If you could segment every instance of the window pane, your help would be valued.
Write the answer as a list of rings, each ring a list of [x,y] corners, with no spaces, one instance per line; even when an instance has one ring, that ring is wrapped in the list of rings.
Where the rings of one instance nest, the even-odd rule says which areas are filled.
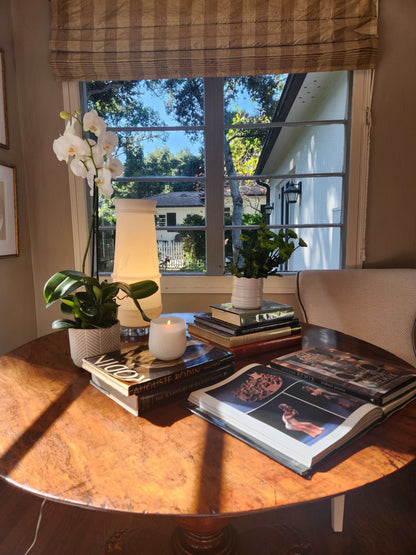
[[[245,123],[266,123],[272,121],[281,94],[287,78],[286,74],[282,75],[272,75],[229,77],[224,79],[224,121],[225,125],[231,125]]]
[[[349,76],[347,71],[335,71],[333,72],[328,72],[308,73],[300,87],[295,99],[293,99],[286,121],[311,121],[334,120],[342,120],[347,118],[348,110],[348,84]]]
[[[169,79],[165,80],[133,81],[98,81],[86,83],[87,106],[88,110],[95,109],[106,121],[108,126],[113,127],[185,126],[198,125],[203,125],[204,119],[204,88],[203,79]],[[188,106],[188,113],[185,118],[181,111],[181,101]]]
[[[206,245],[205,238],[207,233],[203,230],[182,230],[175,232],[163,230],[157,230],[157,244],[160,270],[164,272],[206,272]]]
[[[277,180],[270,180],[270,217],[268,223],[277,225],[296,224],[340,224],[341,220],[343,202],[342,195],[342,177],[327,176],[327,177]],[[291,199],[290,191],[298,191],[297,196]]]
[[[297,228],[294,226],[288,226],[300,237],[307,243],[307,247],[298,248],[289,260],[278,269],[283,272],[288,271],[299,271],[305,269],[340,269],[340,243],[341,231],[339,227],[329,228]],[[232,247],[233,243],[238,244],[239,235],[244,231],[244,234],[250,235],[250,229],[244,230],[238,230],[225,230],[224,236],[225,248],[225,264],[233,259],[233,251]]]
[[[227,160],[227,151],[225,157],[226,174],[251,175],[260,173],[269,174],[286,174],[292,172],[295,165],[297,173],[317,173],[342,172],[344,167],[345,124],[329,124],[327,125],[302,125],[294,127],[280,127],[271,129],[266,133],[264,129],[232,130],[228,132],[227,137],[229,145],[228,154],[231,159]]]
[[[105,229],[100,228],[99,232],[98,249],[98,269],[99,273],[110,273],[113,271],[114,257],[115,231],[115,227],[108,227]]]
[[[267,202],[268,197],[267,188],[256,181],[252,180],[226,180],[224,188],[224,223],[227,225],[257,225],[261,221],[265,221],[264,216],[264,208]]]
[[[296,251],[288,262],[287,271],[299,271],[305,269],[338,269],[341,267],[340,256],[340,248],[341,230],[339,227],[329,228],[304,228],[298,229],[295,227],[289,226],[309,245],[305,248],[300,248]]]
[[[119,144],[116,155],[124,165],[124,176],[131,177],[146,175],[155,176],[162,175],[201,176],[205,173],[204,150],[204,139],[202,131],[165,131],[141,132],[135,131],[133,132],[118,132]]]

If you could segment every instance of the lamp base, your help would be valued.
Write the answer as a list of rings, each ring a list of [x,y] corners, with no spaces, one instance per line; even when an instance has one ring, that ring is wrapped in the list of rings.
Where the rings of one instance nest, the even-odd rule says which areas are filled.
[[[124,342],[142,342],[148,340],[149,332],[149,326],[139,327],[129,327],[121,326],[120,329],[121,340]]]

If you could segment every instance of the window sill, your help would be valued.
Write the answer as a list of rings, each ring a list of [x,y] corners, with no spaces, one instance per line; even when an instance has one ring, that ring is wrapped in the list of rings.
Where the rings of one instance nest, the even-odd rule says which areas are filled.
[[[162,275],[161,280],[161,292],[168,294],[176,294],[197,293],[202,294],[215,293],[227,293],[231,294],[232,288],[232,276],[203,276],[177,275],[173,276],[169,275]],[[271,294],[294,294],[296,287],[296,274],[289,274],[282,277],[274,276],[265,279],[264,284],[264,292]]]

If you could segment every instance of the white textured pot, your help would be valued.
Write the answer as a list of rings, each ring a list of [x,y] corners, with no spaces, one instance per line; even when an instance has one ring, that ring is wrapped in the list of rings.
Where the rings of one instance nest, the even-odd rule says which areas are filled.
[[[69,336],[70,350],[71,358],[76,366],[82,367],[82,358],[120,350],[120,321],[109,328],[87,329],[80,329],[72,328],[68,329]]]
[[[233,307],[241,309],[257,309],[262,306],[263,298],[263,282],[264,278],[239,278],[233,275],[231,303],[232,303]]]

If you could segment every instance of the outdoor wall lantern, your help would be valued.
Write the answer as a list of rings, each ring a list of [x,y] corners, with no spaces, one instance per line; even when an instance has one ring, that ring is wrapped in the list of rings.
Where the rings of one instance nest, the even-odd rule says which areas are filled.
[[[266,216],[270,217],[274,209],[274,203],[268,203],[262,207],[264,212]]]
[[[297,203],[297,202],[300,197],[302,193],[302,182],[298,182],[297,186],[293,181],[290,181],[286,186],[283,192],[285,196],[287,203],[292,204]]]

